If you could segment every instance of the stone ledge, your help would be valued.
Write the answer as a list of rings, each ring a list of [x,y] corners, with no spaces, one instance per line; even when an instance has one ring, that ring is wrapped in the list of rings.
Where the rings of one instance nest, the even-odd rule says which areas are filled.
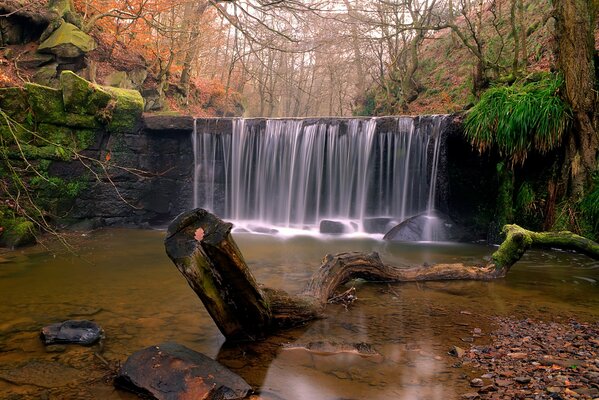
[[[189,133],[193,132],[194,126],[194,117],[187,115],[168,115],[160,114],[144,113],[143,116],[144,131],[149,132],[158,132],[181,133]]]

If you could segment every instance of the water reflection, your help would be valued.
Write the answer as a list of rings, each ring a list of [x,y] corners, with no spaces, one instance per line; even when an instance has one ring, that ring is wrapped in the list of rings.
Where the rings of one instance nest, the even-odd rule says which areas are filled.
[[[490,282],[435,282],[400,284],[380,284],[358,283],[358,301],[347,311],[341,306],[328,306],[325,318],[299,329],[289,330],[260,343],[227,344],[192,291],[164,253],[162,242],[164,232],[107,230],[79,239],[79,256],[36,248],[0,255],[0,399],[18,395],[28,398],[45,394],[51,399],[132,399],[136,397],[115,390],[103,378],[107,370],[94,351],[109,361],[121,361],[138,349],[165,341],[175,341],[215,358],[242,376],[268,399],[450,399],[468,391],[468,381],[459,377],[472,372],[452,367],[456,360],[446,353],[452,345],[467,347],[472,343],[483,343],[491,329],[489,315],[512,314],[544,318],[575,315],[581,319],[596,319],[599,314],[597,287],[599,264],[583,256],[562,252],[530,252],[513,268],[507,279]],[[281,239],[272,236],[240,234],[235,237],[258,280],[267,286],[298,292],[317,267],[324,254],[351,250],[380,252],[386,262],[405,265],[456,261],[479,262],[493,250],[482,246],[437,244],[396,244],[367,239],[342,238],[325,240],[308,237]],[[91,318],[105,327],[106,341],[98,348],[65,347],[48,351],[39,343],[38,332],[41,326],[68,318]],[[337,343],[367,342],[383,356],[376,360],[345,353],[332,355],[283,350],[282,344],[303,344],[320,341],[333,341]],[[472,337],[474,327],[483,330],[483,338]]]

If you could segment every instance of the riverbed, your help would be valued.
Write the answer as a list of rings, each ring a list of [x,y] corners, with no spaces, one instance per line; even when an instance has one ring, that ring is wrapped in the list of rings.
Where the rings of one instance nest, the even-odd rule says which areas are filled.
[[[333,304],[326,309],[326,318],[297,329],[286,331],[265,341],[251,344],[227,344],[201,303],[165,254],[163,243],[164,231],[110,229],[68,236],[75,249],[68,251],[56,243],[0,254],[0,399],[135,399],[133,395],[112,388],[110,373],[134,351],[166,341],[175,341],[214,358],[244,378],[267,399],[305,400],[364,399],[456,399],[469,390],[469,377],[476,372],[459,368],[448,351],[453,345],[464,347],[488,341],[494,316],[532,317],[548,320],[572,317],[585,321],[599,320],[599,263],[579,254],[555,251],[529,251],[505,279],[489,282],[438,282],[399,284],[352,283],[357,289],[358,300],[349,309]],[[266,286],[298,293],[318,266],[324,254],[345,251],[378,251],[385,262],[400,265],[446,262],[482,263],[495,249],[484,245],[437,243],[390,243],[371,238],[258,235],[238,232],[234,236],[257,280]],[[93,347],[64,346],[44,347],[38,337],[41,326],[68,319],[92,319],[103,327],[106,339]],[[383,357],[365,358],[351,354],[327,355],[285,350],[284,344],[305,344],[320,341],[371,344]]]

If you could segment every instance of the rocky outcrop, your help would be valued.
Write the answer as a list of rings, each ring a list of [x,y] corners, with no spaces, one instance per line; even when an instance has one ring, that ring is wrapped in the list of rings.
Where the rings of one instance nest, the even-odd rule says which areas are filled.
[[[140,350],[129,357],[120,370],[114,382],[117,387],[158,400],[179,400],[192,399],[219,400],[232,400],[246,398],[252,391],[251,387],[240,377],[217,362],[202,354],[176,343],[164,343]]]
[[[38,50],[41,53],[47,53],[52,54],[58,58],[63,59],[74,59],[82,56],[95,48],[95,42],[93,38],[74,25],[69,23],[63,22],[57,29],[53,31],[51,35],[39,45]]]

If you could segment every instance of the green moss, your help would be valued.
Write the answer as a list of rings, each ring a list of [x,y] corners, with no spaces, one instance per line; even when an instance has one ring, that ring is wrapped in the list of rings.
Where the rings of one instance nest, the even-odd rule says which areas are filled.
[[[0,246],[12,248],[35,244],[36,240],[34,232],[35,232],[35,227],[32,222],[21,217],[17,218],[9,218],[0,219],[0,225],[3,229],[3,231],[0,235]]]
[[[139,91],[109,87],[105,87],[105,90],[112,95],[115,100],[114,107],[112,110],[110,121],[108,124],[107,128],[109,132],[121,133],[132,132],[134,131],[141,118],[144,107],[143,99]]]
[[[44,123],[67,126],[69,127],[89,129],[96,129],[100,127],[99,123],[93,115],[83,115],[68,113],[65,110],[62,91],[33,83],[28,83],[24,86],[28,96],[29,104],[38,123]]]
[[[6,113],[9,116],[19,122],[26,122],[29,106],[25,92],[20,88],[14,88],[0,88],[0,109]]]
[[[506,238],[498,249],[492,255],[492,260],[498,268],[509,268],[517,261],[521,258],[524,253],[532,244],[532,239],[528,231],[516,225],[505,225],[503,229],[503,233],[506,234]]]
[[[50,142],[69,148],[75,151],[83,150],[93,144],[95,137],[95,130],[76,129],[50,124],[40,124],[38,127],[38,134],[39,134]],[[47,142],[38,144],[42,145],[47,144]]]
[[[93,38],[82,31],[75,25],[68,23],[62,23],[50,36],[39,45],[38,51],[43,52],[51,52],[66,57],[76,57],[82,53],[87,53],[95,48],[95,42]]]
[[[47,122],[51,123],[63,118],[64,110],[64,105],[62,97],[62,93],[60,90],[32,83],[27,83],[25,86],[25,90],[28,96],[28,101],[36,119],[41,122]]]
[[[84,115],[96,115],[100,110],[105,109],[112,98],[112,96],[100,87],[80,77],[71,71],[63,71],[60,77],[64,106],[67,112]]]

